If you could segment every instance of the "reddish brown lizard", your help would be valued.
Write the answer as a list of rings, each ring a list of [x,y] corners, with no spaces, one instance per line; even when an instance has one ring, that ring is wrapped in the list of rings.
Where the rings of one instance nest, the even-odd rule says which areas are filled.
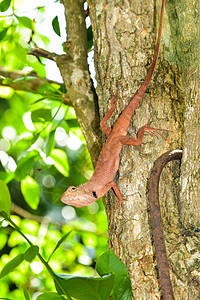
[[[145,131],[148,132],[162,136],[159,132],[164,129],[156,129],[148,126],[149,122],[139,129],[137,139],[126,136],[133,113],[141,100],[145,92],[152,77],[158,57],[161,39],[162,28],[164,8],[165,0],[162,0],[160,23],[157,43],[152,63],[145,79],[137,91],[119,117],[112,130],[106,123],[112,115],[116,106],[116,97],[119,86],[118,86],[116,94],[111,97],[111,107],[102,120],[100,125],[107,138],[99,156],[94,172],[90,180],[86,183],[78,187],[70,186],[62,196],[61,201],[69,205],[80,207],[88,206],[103,196],[104,196],[112,187],[119,200],[119,204],[121,207],[123,198],[119,188],[113,180],[118,169],[120,158],[119,156],[123,145],[140,145]]]

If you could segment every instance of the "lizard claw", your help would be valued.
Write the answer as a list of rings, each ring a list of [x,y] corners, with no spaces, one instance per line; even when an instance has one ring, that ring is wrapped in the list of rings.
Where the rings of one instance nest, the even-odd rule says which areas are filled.
[[[164,140],[168,140],[158,131],[164,131],[171,132],[171,130],[164,129],[160,129],[149,127],[149,124],[151,119],[150,117],[146,125],[143,126],[143,131],[145,132],[149,132],[149,133],[154,135],[158,138],[160,135]]]

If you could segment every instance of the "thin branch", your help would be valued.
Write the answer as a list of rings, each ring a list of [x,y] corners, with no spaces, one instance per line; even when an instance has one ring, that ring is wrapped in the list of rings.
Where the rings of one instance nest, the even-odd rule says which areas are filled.
[[[42,217],[40,216],[34,215],[30,213],[24,209],[12,202],[11,205],[11,214],[16,214],[25,219],[33,220],[39,223],[42,223],[47,216]],[[95,234],[96,236],[107,237],[109,236],[105,233],[102,233],[98,231],[86,229],[83,228],[85,227],[80,227],[77,225],[71,225],[69,222],[69,227],[75,231],[91,233],[91,234]],[[65,225],[68,224],[64,221],[61,221],[57,222],[53,220],[51,219],[53,218],[48,217],[47,222],[50,224],[54,224]]]
[[[35,215],[32,214],[27,211],[19,206],[12,202],[11,205],[11,214],[13,214],[13,213],[18,215],[25,219],[28,219],[33,220],[39,223],[41,223],[43,221],[43,217]]]
[[[37,73],[33,72],[27,73],[20,71],[8,71],[6,70],[2,67],[0,67],[0,85],[5,86],[7,86],[15,89],[16,90],[26,90],[27,88],[32,90],[37,91],[40,86],[44,84],[44,82],[51,84],[53,83],[59,85],[59,86],[63,84],[61,83],[56,81],[45,79],[47,78],[42,78],[38,77]],[[31,79],[27,78],[25,86],[24,81],[20,81],[9,83],[3,83],[4,79],[9,78],[10,78],[14,81],[22,78],[27,76]]]
[[[40,48],[35,48],[37,47],[33,48],[27,53],[30,55],[36,56],[37,58],[41,57],[54,61],[56,61],[56,57],[58,56],[57,54],[53,52],[48,52],[47,50]]]

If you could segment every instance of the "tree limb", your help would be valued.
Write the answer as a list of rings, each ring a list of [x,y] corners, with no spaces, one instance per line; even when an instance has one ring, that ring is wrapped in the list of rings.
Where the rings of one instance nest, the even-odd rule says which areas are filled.
[[[46,82],[52,84],[50,83],[54,83],[58,85],[61,85],[62,83],[44,78],[42,78],[38,77],[37,73],[33,71],[33,72],[28,73],[20,71],[8,71],[3,68],[4,67],[0,67],[0,85],[5,86],[7,86],[15,89],[16,90],[26,90],[27,88],[33,90],[33,91],[37,91],[39,87],[45,83]],[[31,80],[27,80],[26,83],[26,85],[24,85],[24,81],[18,81],[15,83],[3,83],[3,80],[6,78],[11,78],[13,81],[25,77],[25,76],[29,76],[32,77]]]
[[[37,58],[42,57],[46,58],[53,61],[56,61],[57,54],[55,53],[48,52],[47,50],[40,48],[35,48],[31,49],[28,53],[30,55],[36,56]]]
[[[56,62],[61,72],[67,91],[67,96],[72,102],[74,108],[80,125],[87,142],[88,149],[91,155],[92,162],[95,163],[98,157],[101,147],[101,133],[99,126],[100,121],[97,95],[94,89],[88,68],[87,57],[87,34],[85,20],[85,12],[83,8],[84,0],[64,0],[63,3],[65,7],[65,11],[67,27],[67,42],[64,44],[67,49],[67,53],[56,57]]]

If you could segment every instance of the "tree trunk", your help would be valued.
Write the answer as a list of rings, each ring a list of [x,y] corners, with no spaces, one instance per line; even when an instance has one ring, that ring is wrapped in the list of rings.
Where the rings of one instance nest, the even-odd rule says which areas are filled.
[[[115,179],[125,197],[123,211],[118,211],[117,199],[112,190],[107,196],[105,200],[109,226],[110,247],[126,265],[132,282],[133,292],[133,299],[160,299],[159,283],[156,267],[148,209],[147,186],[149,175],[154,161],[164,152],[171,149],[183,149],[183,156],[181,168],[181,180],[179,185],[180,173],[180,163],[171,163],[165,169],[161,177],[160,188],[160,198],[164,228],[172,282],[176,299],[199,299],[200,291],[200,281],[198,269],[199,255],[198,244],[199,206],[200,166],[198,157],[200,144],[199,137],[199,71],[199,13],[198,0],[195,6],[192,1],[167,1],[164,19],[161,50],[154,76],[144,97],[133,116],[128,133],[129,136],[135,137],[138,130],[151,117],[152,127],[166,129],[171,129],[170,133],[163,133],[167,140],[146,134],[141,146],[124,146],[121,155],[121,161],[119,171]],[[111,127],[116,120],[122,110],[128,103],[144,79],[150,66],[154,52],[160,15],[161,1],[141,0],[95,0],[89,1],[94,38],[96,78],[98,82],[99,111],[101,120],[109,108],[109,99],[120,81],[119,98],[115,114],[110,122]]]
[[[147,196],[148,179],[154,162],[161,154],[171,149],[183,149],[183,156],[181,166],[179,162],[169,164],[162,173],[160,184],[160,198],[166,244],[175,299],[199,299],[200,292],[199,255],[199,226],[200,202],[199,198],[200,178],[199,150],[200,144],[199,131],[200,127],[199,114],[199,68],[200,46],[199,1],[185,0],[180,1],[166,0],[161,49],[156,69],[148,89],[133,116],[128,133],[129,136],[135,137],[138,130],[151,117],[152,127],[166,129],[171,129],[170,133],[163,132],[167,140],[146,134],[141,146],[124,146],[121,155],[120,169],[114,181],[118,183],[125,200],[123,210],[118,211],[118,200],[112,191],[107,195],[105,202],[109,225],[110,247],[126,265],[132,282],[133,292],[133,299],[160,299],[161,295],[160,291],[149,216],[149,208]],[[56,61],[60,69],[65,82],[68,97],[75,108],[77,116],[86,138],[93,162],[95,162],[99,152],[101,141],[101,137],[99,129],[99,114],[101,120],[109,108],[109,99],[120,81],[119,97],[116,110],[109,123],[113,124],[145,78],[153,57],[157,34],[160,15],[161,0],[88,0],[94,36],[95,64],[96,73],[98,101],[90,80],[87,63],[85,19],[83,7],[84,0],[63,0],[67,23],[67,55],[57,56]]]

